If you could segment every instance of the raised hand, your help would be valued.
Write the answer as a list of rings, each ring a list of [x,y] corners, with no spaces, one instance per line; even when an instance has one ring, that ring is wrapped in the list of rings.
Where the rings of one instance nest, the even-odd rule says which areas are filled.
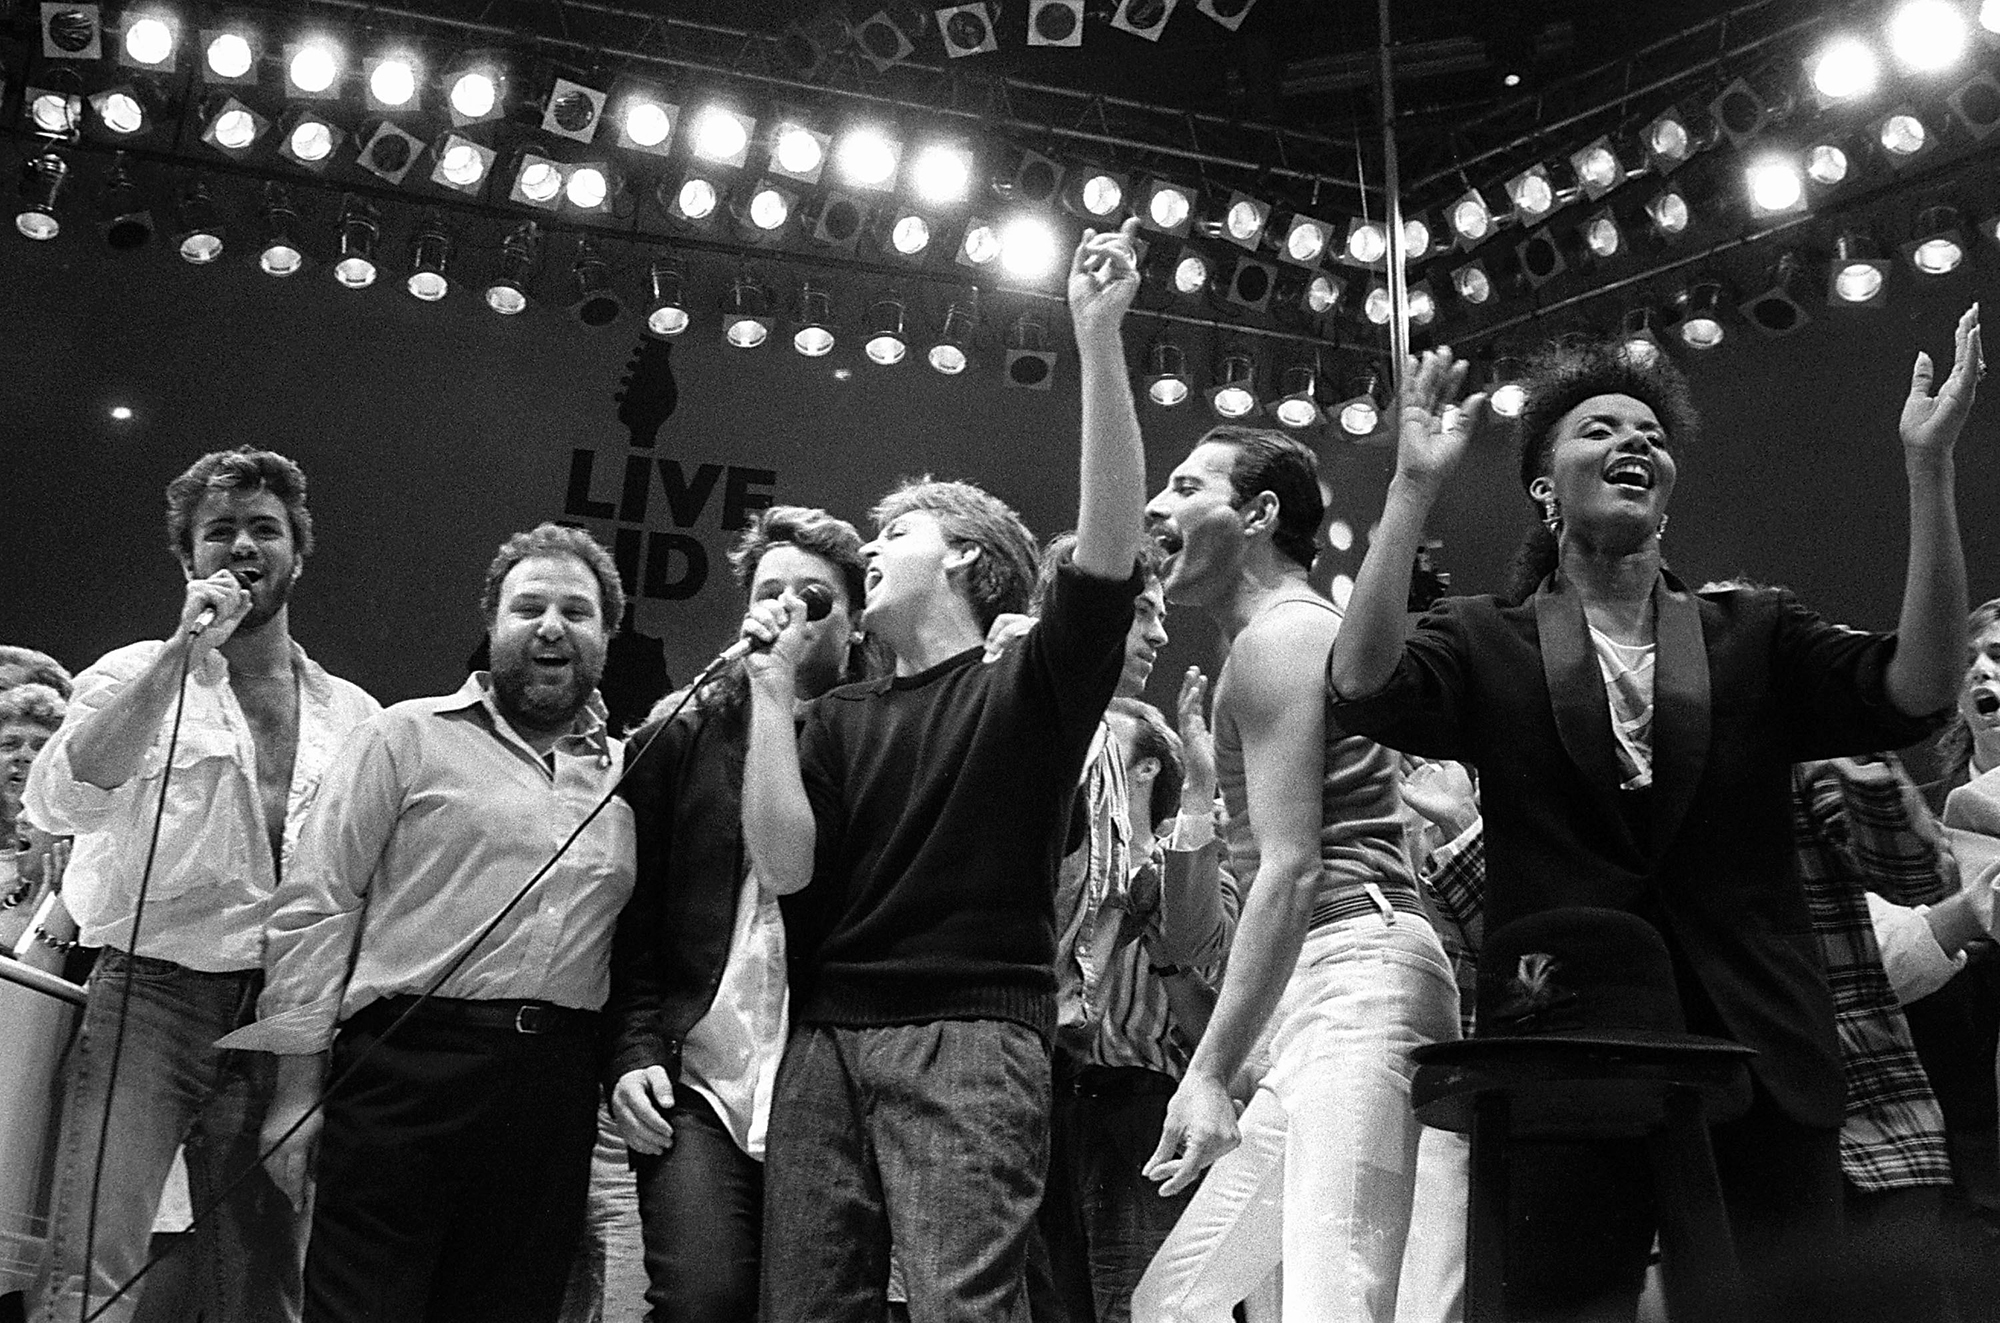
[[[1435,486],[1442,483],[1460,462],[1484,412],[1487,395],[1479,391],[1459,402],[1470,364],[1456,361],[1449,347],[1407,358],[1399,402],[1398,477]]]
[[[1135,239],[1138,219],[1129,217],[1117,231],[1101,232],[1087,228],[1073,255],[1068,282],[1068,295],[1073,329],[1079,340],[1106,330],[1115,331],[1130,306],[1139,284]]]
[[[1217,782],[1213,736],[1205,714],[1205,702],[1210,682],[1198,666],[1189,666],[1177,697],[1176,712],[1178,731],[1182,741],[1185,772],[1182,797],[1184,805],[1201,805],[1205,811],[1212,809]]]
[[[1909,393],[1901,413],[1899,432],[1906,451],[1913,455],[1949,456],[1974,402],[1978,382],[1985,372],[1979,321],[1979,305],[1975,302],[1961,317],[1955,330],[1955,352],[1952,370],[1934,396],[1931,391],[1935,371],[1929,354],[1921,351],[1917,354]]]

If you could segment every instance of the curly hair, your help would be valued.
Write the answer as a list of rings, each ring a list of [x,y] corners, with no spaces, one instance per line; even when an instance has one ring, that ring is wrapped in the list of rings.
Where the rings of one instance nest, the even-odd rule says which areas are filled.
[[[1318,555],[1318,535],[1326,511],[1320,487],[1316,456],[1303,442],[1281,432],[1230,425],[1212,427],[1197,440],[1197,445],[1215,443],[1231,446],[1237,454],[1229,476],[1237,508],[1267,490],[1277,497],[1280,509],[1272,543],[1279,552],[1309,571]]]
[[[0,725],[22,722],[38,725],[52,733],[60,727],[66,711],[64,697],[50,686],[37,683],[24,683],[0,692]]]
[[[0,670],[12,669],[20,671],[20,676],[13,684],[39,684],[50,688],[65,700],[70,696],[73,686],[71,675],[57,660],[47,654],[31,648],[12,645],[0,645]],[[11,688],[11,684],[0,683],[0,687]]]
[[[853,525],[818,508],[783,505],[757,512],[728,553],[728,560],[739,588],[748,588],[761,558],[775,546],[788,545],[821,558],[837,568],[850,608],[859,610],[865,595],[865,563],[860,553],[862,539]]]
[[[577,559],[590,569],[599,584],[601,616],[607,633],[616,632],[624,616],[625,596],[618,570],[609,552],[587,531],[576,527],[546,522],[529,531],[513,534],[500,548],[487,570],[479,599],[479,610],[490,623],[497,617],[502,582],[516,565],[530,558],[568,555]]]
[[[210,492],[227,491],[249,492],[268,491],[282,503],[288,517],[295,555],[302,560],[313,549],[313,528],[306,497],[306,478],[299,466],[281,453],[246,446],[208,453],[169,483],[165,491],[167,536],[170,550],[182,562],[193,559],[193,520],[199,504]]]
[[[927,476],[907,481],[880,501],[870,516],[879,528],[906,514],[919,511],[935,516],[948,543],[974,547],[980,552],[967,571],[965,586],[982,628],[989,628],[1000,614],[1026,611],[1040,561],[1033,535],[1014,509],[979,487],[960,481],[936,480]]]

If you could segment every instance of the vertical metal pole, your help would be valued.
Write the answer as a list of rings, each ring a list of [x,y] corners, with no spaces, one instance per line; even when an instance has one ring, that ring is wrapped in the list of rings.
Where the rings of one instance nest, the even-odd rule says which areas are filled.
[[[1390,297],[1391,377],[1400,396],[1406,360],[1410,352],[1410,330],[1402,212],[1400,202],[1400,170],[1395,134],[1396,106],[1393,79],[1390,16],[1391,0],[1378,0],[1379,86],[1384,163],[1387,289]]]

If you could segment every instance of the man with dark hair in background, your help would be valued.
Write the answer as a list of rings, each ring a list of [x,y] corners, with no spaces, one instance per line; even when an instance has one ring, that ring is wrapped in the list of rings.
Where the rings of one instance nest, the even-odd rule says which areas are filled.
[[[866,627],[895,653],[894,677],[835,690],[817,703],[795,736],[796,669],[805,641],[803,604],[795,594],[754,605],[744,630],[773,649],[751,657],[751,727],[744,783],[744,833],[753,867],[775,893],[800,893],[789,907],[794,1027],[777,1080],[768,1151],[763,1306],[768,1319],[881,1319],[892,1247],[902,1268],[913,1323],[1023,1319],[1025,1255],[1046,1161],[1054,1000],[1053,894],[1067,816],[1093,733],[1118,681],[1132,615],[1145,465],[1118,327],[1138,282],[1129,221],[1121,233],[1086,234],[1073,259],[1068,293],[1082,364],[1082,450],[1078,546],[1030,637],[989,666],[980,663],[986,632],[999,614],[1025,606],[1036,560],[1029,533],[1007,506],[969,484],[922,482],[893,494],[875,511],[880,533],[867,547]]]
[[[304,1293],[311,1323],[415,1323],[419,1320],[543,1323],[556,1317],[583,1217],[597,1112],[597,1055],[613,925],[632,887],[631,810],[617,798],[583,826],[618,778],[621,746],[607,735],[596,687],[624,595],[610,555],[584,531],[546,523],[505,543],[489,568],[479,604],[488,620],[492,671],[473,674],[455,694],[398,703],[356,731],[327,773],[267,929],[268,978],[257,1023],[230,1041],[279,1054],[279,1088],[264,1127],[273,1178],[301,1206],[312,1145],[320,1145]]]
[[[297,1318],[302,1240],[298,1217],[260,1172],[235,1180],[256,1162],[258,1132],[274,1086],[269,1058],[216,1048],[217,1039],[248,1020],[261,984],[263,927],[306,807],[340,739],[379,708],[363,691],[322,671],[290,637],[288,599],[313,545],[304,474],[284,455],[246,448],[207,454],[166,488],[169,546],[188,580],[173,635],[116,649],[78,675],[66,720],[32,767],[25,797],[26,817],[46,833],[76,837],[62,892],[85,946],[102,946],[64,1097],[50,1240],[35,1318],[65,1323],[106,1304],[144,1265],[156,1208],[177,1149],[185,1142],[194,1208],[222,1207],[196,1231],[208,1319],[247,1323]],[[139,1302],[137,1289],[123,1293],[100,1318],[128,1320]]]

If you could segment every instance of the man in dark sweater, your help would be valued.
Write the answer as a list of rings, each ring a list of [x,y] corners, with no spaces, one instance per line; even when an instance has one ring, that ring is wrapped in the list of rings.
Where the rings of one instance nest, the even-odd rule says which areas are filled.
[[[774,646],[751,658],[751,726],[744,781],[744,840],[760,879],[789,902],[794,1031],[777,1081],[767,1149],[763,1306],[767,1320],[880,1320],[892,1245],[902,1266],[913,1323],[1025,1320],[1024,1253],[1046,1166],[1054,980],[1053,891],[1069,810],[1091,737],[1119,678],[1133,606],[1145,466],[1118,327],[1137,283],[1129,225],[1117,234],[1087,234],[1074,256],[1068,291],[1082,365],[1082,464],[1077,548],[1032,636],[995,662],[982,663],[984,633],[999,613],[1022,610],[1035,574],[1034,541],[1011,509],[969,484],[921,481],[892,494],[874,511],[880,534],[867,546],[866,627],[896,654],[894,677],[834,691],[816,705],[793,739],[794,657],[804,606],[791,597],[753,606],[744,633]]]

